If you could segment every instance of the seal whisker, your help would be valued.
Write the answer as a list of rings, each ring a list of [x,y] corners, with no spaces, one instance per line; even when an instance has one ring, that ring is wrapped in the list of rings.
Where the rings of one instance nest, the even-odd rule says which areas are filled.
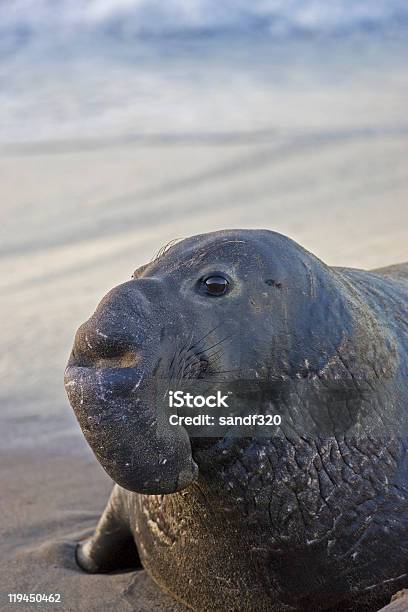
[[[196,355],[199,355],[208,351],[209,351],[217,346],[221,344],[227,340],[231,339],[233,336],[234,335],[229,335],[219,341],[211,346],[206,348],[201,351],[197,352]]]
[[[208,362],[211,368],[219,363],[221,357],[224,352],[223,350],[219,350],[219,351],[212,353],[208,358]]]
[[[158,260],[162,257],[176,244],[182,240],[181,238],[175,238],[170,241],[161,247],[155,256],[152,258],[151,263],[152,263]]]
[[[192,345],[189,348],[189,350],[192,350],[197,346],[206,338],[217,329],[223,325],[223,322],[221,322],[209,331]]]

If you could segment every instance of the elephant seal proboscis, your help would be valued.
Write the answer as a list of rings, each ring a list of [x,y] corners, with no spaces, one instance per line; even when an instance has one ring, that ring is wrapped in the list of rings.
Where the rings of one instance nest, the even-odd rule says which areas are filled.
[[[108,571],[142,563],[157,584],[196,611],[374,610],[386,603],[393,592],[408,585],[408,267],[374,272],[329,267],[287,237],[267,230],[228,230],[190,237],[171,246],[104,297],[92,317],[79,328],[66,372],[66,390],[85,436],[100,463],[117,484],[93,537],[77,547],[77,562],[88,572]],[[244,387],[254,381],[270,389],[255,409],[281,414],[283,422],[268,435],[196,437],[182,425],[170,426],[162,416],[157,390],[161,381],[206,383],[208,389]]]

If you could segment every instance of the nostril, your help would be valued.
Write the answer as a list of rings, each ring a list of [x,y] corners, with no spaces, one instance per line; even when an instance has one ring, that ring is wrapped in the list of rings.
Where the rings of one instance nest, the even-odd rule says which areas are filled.
[[[82,367],[107,368],[129,368],[134,367],[140,362],[140,356],[132,346],[128,336],[120,335],[111,335],[102,332],[98,329],[86,323],[78,329],[76,336],[74,346],[72,351],[70,364]]]
[[[130,368],[134,367],[139,363],[140,359],[139,355],[132,351],[128,351],[120,355],[104,358],[99,358],[94,360],[93,366],[97,368]]]

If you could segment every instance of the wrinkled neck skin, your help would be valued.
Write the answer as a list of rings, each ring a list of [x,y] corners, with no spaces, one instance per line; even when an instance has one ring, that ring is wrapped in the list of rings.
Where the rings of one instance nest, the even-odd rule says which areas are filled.
[[[266,567],[265,582],[285,609],[336,609],[344,596],[342,610],[368,609],[376,609],[387,602],[392,593],[408,583],[408,562],[406,558],[408,539],[407,384],[407,363],[401,348],[407,348],[407,324],[400,320],[386,327],[382,323],[384,303],[403,304],[402,294],[391,284],[387,291],[372,291],[372,282],[366,285],[363,273],[344,274],[330,271],[331,277],[341,289],[340,296],[322,327],[347,330],[335,345],[325,343],[325,335],[316,334],[318,327],[310,330],[310,338],[318,338],[315,351],[294,360],[290,345],[273,369],[284,373],[276,382],[277,398],[267,410],[283,415],[281,432],[267,439],[252,439],[192,440],[193,456],[200,469],[200,487],[212,508],[256,532],[262,525],[261,552]]]

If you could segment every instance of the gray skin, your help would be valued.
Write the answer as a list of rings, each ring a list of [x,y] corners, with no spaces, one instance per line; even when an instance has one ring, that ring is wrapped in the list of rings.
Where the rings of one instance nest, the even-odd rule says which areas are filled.
[[[190,237],[165,250],[155,260],[136,271],[131,280],[109,291],[89,320],[78,329],[65,377],[66,390],[85,436],[100,463],[117,484],[92,538],[77,547],[78,564],[90,573],[143,565],[161,587],[194,610],[240,611],[271,610],[375,610],[385,604],[393,592],[408,585],[408,384],[408,267],[373,272],[329,267],[287,237],[265,230],[229,230]],[[196,438],[182,426],[171,427],[163,416],[160,380],[181,384],[184,379],[204,381],[215,390],[220,383],[233,389],[254,380],[268,385],[271,395],[262,410],[282,414],[282,425],[267,437]],[[207,295],[203,280],[213,274],[225,276],[229,283],[225,295]]]

